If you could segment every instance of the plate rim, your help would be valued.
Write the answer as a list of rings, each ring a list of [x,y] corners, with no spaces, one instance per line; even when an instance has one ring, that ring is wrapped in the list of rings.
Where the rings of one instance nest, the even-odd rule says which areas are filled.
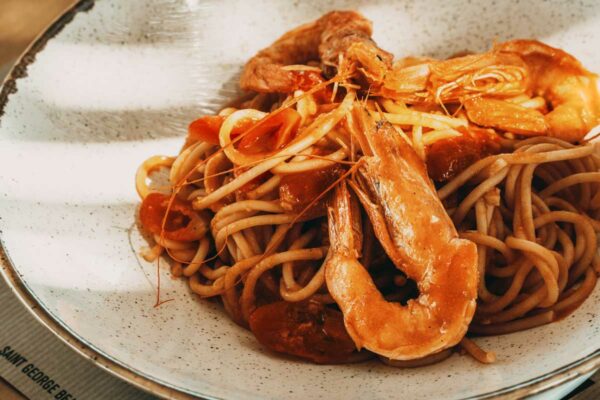
[[[23,280],[9,254],[7,247],[2,239],[2,231],[0,226],[0,274],[11,290],[35,319],[70,348],[110,374],[131,384],[140,389],[163,398],[182,400],[195,399],[198,395],[208,399],[225,400],[221,398],[161,382],[157,379],[147,375],[99,350],[70,330],[66,324],[48,310]],[[497,399],[511,399],[543,393],[575,379],[595,369],[600,368],[600,346],[591,353],[571,363],[531,379],[497,390],[465,398],[462,400]],[[47,42],[55,36],[81,12],[86,12],[93,8],[96,0],[79,0],[67,8],[37,36],[18,58],[4,79],[0,88],[0,123],[10,96],[17,91],[16,81],[27,76],[28,66],[35,62],[36,55],[44,49]]]

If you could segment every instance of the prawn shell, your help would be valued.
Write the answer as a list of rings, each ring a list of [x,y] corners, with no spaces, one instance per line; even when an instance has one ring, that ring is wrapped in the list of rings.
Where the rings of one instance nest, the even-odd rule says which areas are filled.
[[[389,123],[381,122],[367,136],[373,156],[365,156],[359,172],[360,179],[350,183],[366,212],[378,240],[396,267],[416,282],[420,292],[419,296],[404,305],[386,301],[377,288],[367,270],[358,260],[358,251],[361,247],[360,236],[355,232],[359,216],[352,204],[357,201],[349,194],[343,182],[336,190],[332,205],[328,210],[329,222],[330,250],[325,267],[326,281],[329,292],[343,312],[346,329],[358,347],[364,347],[377,354],[396,360],[418,359],[454,346],[463,338],[473,317],[476,305],[478,278],[476,245],[468,240],[460,239],[452,222],[446,213],[427,174],[426,167],[410,146],[400,137]]]

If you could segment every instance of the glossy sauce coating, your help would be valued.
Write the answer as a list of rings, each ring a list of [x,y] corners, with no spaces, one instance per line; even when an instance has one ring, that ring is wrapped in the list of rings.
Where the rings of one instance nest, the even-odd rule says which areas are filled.
[[[259,307],[251,315],[249,321],[250,328],[261,344],[273,351],[287,354],[307,359],[317,363],[339,363],[347,361],[356,350],[354,343],[347,333],[343,323],[342,314],[338,311],[325,307],[322,303],[310,302],[293,303],[281,301]]]
[[[166,238],[171,240],[186,241],[193,241],[198,240],[203,237],[207,229],[207,225],[197,212],[192,209],[188,204],[174,198],[169,209],[170,196],[160,193],[155,192],[147,195],[144,199],[140,208],[140,220],[145,229],[150,232],[157,235],[162,235]],[[163,220],[164,222],[164,231],[163,228]]]
[[[501,148],[497,135],[480,128],[471,127],[467,130],[462,130],[462,136],[439,140],[426,148],[427,162],[427,171],[430,178],[437,182],[444,182],[451,179],[466,168],[478,160],[490,155],[499,153]]]
[[[301,120],[300,114],[289,107],[268,115],[264,118],[256,122],[250,122],[243,129],[238,128],[239,132],[235,135],[243,135],[238,144],[238,149],[244,153],[249,154],[264,154],[278,150],[282,148],[296,136]]]
[[[322,169],[299,173],[283,175],[279,189],[281,205],[287,212],[294,213],[299,213],[304,211],[303,218],[308,219],[325,215],[326,203],[328,196],[324,196],[307,210],[304,209],[316,198],[320,195],[344,173],[344,168],[336,163],[334,166]]]

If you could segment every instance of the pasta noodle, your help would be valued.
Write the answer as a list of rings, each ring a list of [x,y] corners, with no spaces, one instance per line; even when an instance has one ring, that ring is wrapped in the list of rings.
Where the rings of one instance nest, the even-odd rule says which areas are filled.
[[[467,336],[454,343],[482,364],[496,361],[495,353],[481,349],[469,336],[506,334],[547,324],[567,316],[590,295],[596,284],[600,266],[597,244],[600,209],[600,159],[593,143],[578,144],[555,135],[525,133],[521,125],[512,130],[473,112],[472,101],[489,101],[497,107],[518,107],[519,112],[549,113],[546,98],[518,89],[530,71],[522,66],[508,65],[503,69],[488,63],[475,72],[466,63],[453,79],[438,77],[438,86],[428,92],[419,85],[401,81],[412,88],[407,92],[387,92],[374,84],[365,90],[364,79],[375,79],[365,69],[345,67],[351,59],[340,53],[335,61],[339,72],[328,81],[323,77],[330,63],[302,65],[294,62],[281,68],[282,75],[302,81],[291,89],[257,92],[238,105],[224,108],[217,115],[203,117],[191,123],[186,144],[176,157],[152,156],[139,167],[134,184],[142,200],[140,219],[153,244],[141,253],[147,261],[168,260],[173,275],[186,278],[193,294],[220,299],[231,318],[242,326],[251,327],[256,336],[276,350],[321,362],[355,362],[374,356],[368,351],[357,352],[326,283],[325,262],[332,253],[326,213],[329,193],[344,180],[356,186],[356,174],[366,156],[374,155],[368,144],[373,127],[366,126],[361,112],[371,116],[375,127],[388,123],[410,146],[437,186],[437,193],[461,238],[477,245],[478,298],[476,311]],[[397,268],[373,233],[376,222],[364,217],[358,257],[385,301],[406,304],[418,295],[418,284]],[[443,360],[452,353],[446,348],[415,360],[393,360],[380,356],[386,364],[405,367],[420,366]],[[168,169],[168,185],[160,187],[149,183],[158,169]],[[320,343],[323,334],[332,342],[316,350],[305,343]],[[256,312],[267,309],[258,322],[252,322]],[[363,79],[350,80],[353,73],[365,73]],[[442,68],[446,60],[427,68]]]

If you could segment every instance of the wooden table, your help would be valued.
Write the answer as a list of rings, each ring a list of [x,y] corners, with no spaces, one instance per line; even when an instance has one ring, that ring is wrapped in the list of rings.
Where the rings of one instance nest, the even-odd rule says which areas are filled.
[[[28,400],[7,382],[0,377],[0,399],[5,400]]]
[[[600,370],[597,373],[567,396],[564,400],[596,400],[600,399]]]
[[[74,0],[0,0],[0,76],[4,76],[12,63],[21,53],[37,34],[47,27],[64,9],[75,2]]]

